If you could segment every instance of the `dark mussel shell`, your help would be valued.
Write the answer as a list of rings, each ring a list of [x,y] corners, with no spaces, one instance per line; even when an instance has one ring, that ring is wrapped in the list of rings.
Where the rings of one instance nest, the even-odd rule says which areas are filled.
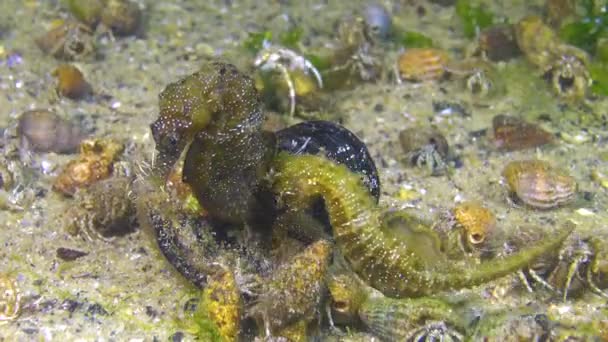
[[[380,182],[375,164],[366,146],[357,136],[341,125],[328,121],[307,121],[289,127],[276,132],[277,143],[279,151],[286,151],[293,154],[316,154],[323,153],[330,159],[349,168],[351,171],[362,175],[364,182],[368,188],[372,196],[378,201],[380,194]]]

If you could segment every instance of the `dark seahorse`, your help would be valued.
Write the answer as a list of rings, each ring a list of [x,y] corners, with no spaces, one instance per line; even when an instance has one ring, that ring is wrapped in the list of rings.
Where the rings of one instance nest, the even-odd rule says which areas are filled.
[[[209,275],[216,271],[215,262],[222,249],[213,231],[212,220],[230,224],[242,224],[248,221],[258,205],[257,194],[274,151],[273,135],[260,131],[264,117],[253,81],[230,64],[219,62],[211,62],[203,65],[197,72],[168,85],[159,95],[159,116],[150,126],[156,145],[156,153],[151,178],[157,178],[156,187],[148,182],[142,187],[139,206],[140,220],[151,229],[161,252],[177,271],[194,284],[200,287],[205,286]],[[207,218],[197,218],[180,210],[177,202],[159,186],[179,160],[184,160],[183,180],[192,187],[194,195],[209,213]]]
[[[239,72],[233,65],[219,62],[206,64],[197,72],[167,86],[159,96],[160,116],[151,126],[158,153],[157,164],[162,173],[166,173],[179,158],[187,146],[182,179],[192,187],[197,199],[213,218],[226,222],[237,223],[247,222],[257,204],[256,194],[264,177],[267,173],[270,160],[274,152],[273,135],[262,132],[261,127],[264,118],[259,98],[252,79]]]

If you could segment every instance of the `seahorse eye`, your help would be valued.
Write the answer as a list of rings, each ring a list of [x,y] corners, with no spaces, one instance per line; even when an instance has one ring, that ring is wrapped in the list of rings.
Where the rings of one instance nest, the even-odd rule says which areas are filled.
[[[170,134],[165,137],[163,142],[165,146],[173,148],[177,146],[179,141],[179,139],[177,135],[177,133],[173,132],[175,133]]]

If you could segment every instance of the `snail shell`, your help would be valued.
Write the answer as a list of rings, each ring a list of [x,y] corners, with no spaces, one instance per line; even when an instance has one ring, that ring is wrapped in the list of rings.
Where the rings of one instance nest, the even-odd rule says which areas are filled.
[[[487,236],[495,227],[496,223],[496,219],[492,212],[487,208],[476,202],[465,202],[460,204],[453,209],[453,214],[455,219],[458,224],[464,231],[465,243],[473,247],[483,244]]]
[[[17,129],[20,137],[22,147],[31,149],[36,152],[70,153],[76,150],[84,136],[81,128],[77,125],[60,117],[56,114],[46,110],[31,110],[23,113],[19,120]]]
[[[57,79],[57,92],[61,95],[73,99],[79,99],[89,95],[92,91],[91,85],[86,81],[83,74],[77,67],[69,64],[62,64],[52,73]]]
[[[364,18],[365,22],[371,33],[377,36],[382,39],[386,39],[389,35],[391,31],[392,21],[391,17],[386,8],[380,4],[376,3],[371,3],[366,6],[363,11]]]

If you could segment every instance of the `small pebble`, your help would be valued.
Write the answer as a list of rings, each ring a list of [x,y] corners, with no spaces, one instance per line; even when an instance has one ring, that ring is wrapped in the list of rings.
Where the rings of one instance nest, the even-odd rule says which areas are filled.
[[[183,341],[183,340],[185,336],[183,332],[177,331],[179,332],[174,333],[170,338],[172,342],[179,342]]]
[[[433,111],[440,115],[446,115],[457,114],[466,117],[470,117],[471,113],[461,104],[456,102],[440,101],[433,101],[432,103]]]
[[[70,299],[66,299],[61,303],[60,308],[67,311],[71,313],[75,312],[78,308],[82,306],[83,304],[74,300]]]
[[[106,311],[102,305],[98,303],[95,303],[90,305],[89,306],[85,315],[86,316],[94,317],[99,315],[100,316],[106,316],[109,314],[107,310]]]
[[[56,250],[56,253],[57,257],[65,261],[73,261],[84,256],[88,255],[88,253],[83,251],[72,249],[60,247]]]
[[[585,208],[580,208],[576,210],[576,212],[577,214],[583,216],[594,216],[595,214],[594,212],[589,209]]]

